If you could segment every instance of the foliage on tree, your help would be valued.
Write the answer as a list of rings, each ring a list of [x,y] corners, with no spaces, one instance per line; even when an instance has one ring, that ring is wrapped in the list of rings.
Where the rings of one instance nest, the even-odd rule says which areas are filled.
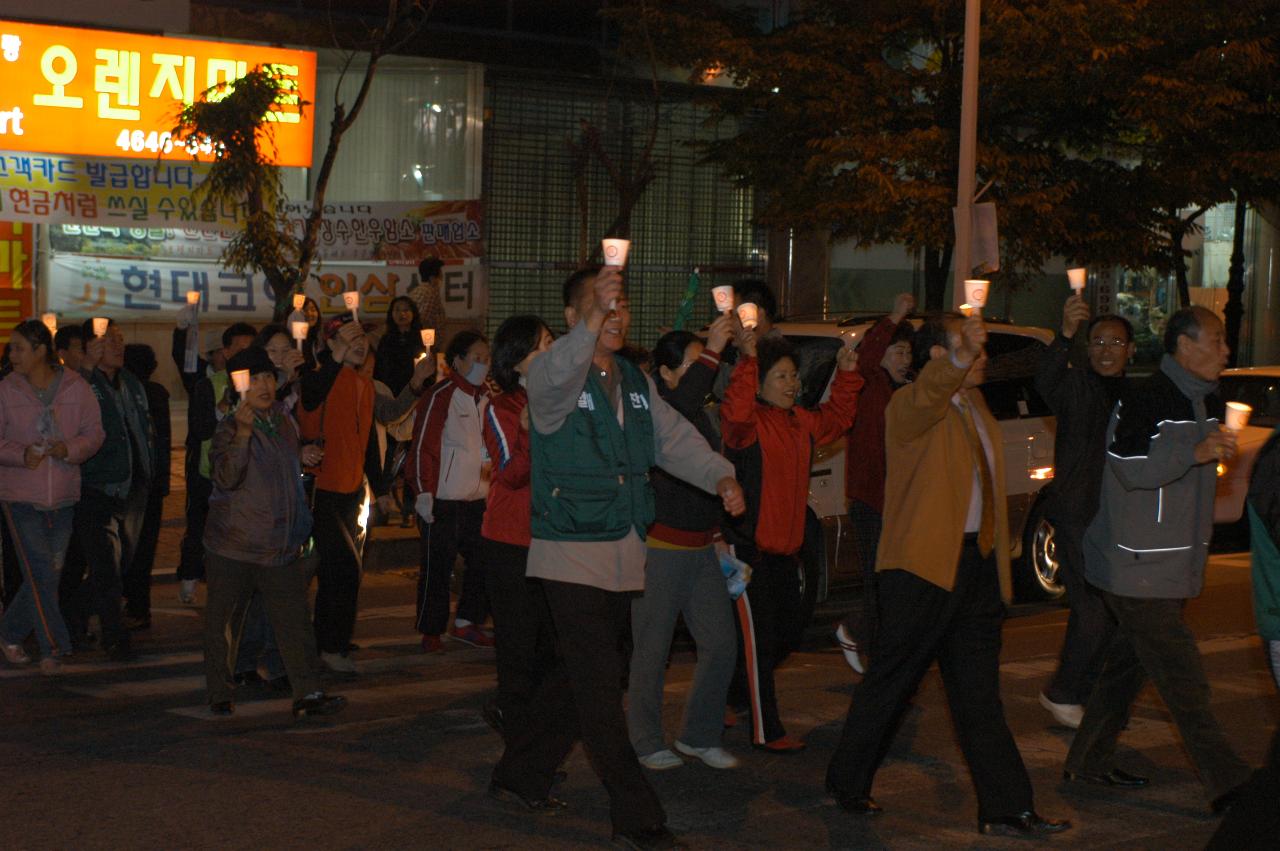
[[[280,173],[271,156],[271,122],[265,118],[272,106],[287,94],[298,95],[294,88],[285,93],[280,79],[269,66],[258,67],[241,79],[210,88],[180,112],[174,136],[182,139],[211,140],[215,156],[207,179],[198,190],[208,202],[242,208],[244,225],[224,250],[222,264],[238,274],[257,269],[266,277],[275,296],[275,319],[280,322],[292,309],[291,295],[302,288],[314,264],[327,186],[343,136],[355,122],[365,102],[381,58],[396,51],[416,35],[434,4],[434,0],[388,0],[385,21],[368,33],[363,79],[349,108],[336,96],[327,147],[316,173],[310,208],[299,237],[291,232],[283,207],[284,201]],[[358,54],[349,53],[334,91],[341,91],[342,80]]]
[[[1004,280],[1014,284],[1056,254],[1075,262],[1175,269],[1182,264],[1181,236],[1194,226],[1194,210],[1231,198],[1233,187],[1276,175],[1274,136],[1252,131],[1247,145],[1232,130],[1248,114],[1251,127],[1275,128],[1276,0],[1230,0],[1222,4],[1137,0],[985,0],[983,7],[976,184],[999,206]],[[791,20],[772,30],[761,29],[753,10],[696,0],[635,0],[613,10],[623,27],[647,26],[664,62],[689,69],[695,83],[719,73],[734,81],[733,89],[707,92],[718,115],[740,119],[745,130],[705,151],[731,174],[758,189],[762,223],[831,229],[832,235],[865,244],[898,243],[924,254],[927,307],[941,308],[952,252],[963,41],[964,0],[818,0],[794,4]]]

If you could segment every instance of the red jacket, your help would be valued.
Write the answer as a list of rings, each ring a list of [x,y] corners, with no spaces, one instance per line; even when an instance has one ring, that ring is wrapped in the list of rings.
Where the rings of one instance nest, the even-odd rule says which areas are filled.
[[[405,478],[414,494],[429,493],[436,499],[467,500],[486,498],[487,482],[484,477],[484,447],[481,432],[481,421],[488,399],[488,389],[471,385],[460,374],[452,373],[436,385],[417,402],[411,450],[406,461]]]
[[[518,546],[529,547],[531,538],[531,509],[529,435],[521,423],[521,414],[528,402],[525,389],[518,387],[492,398],[484,417],[483,436],[486,448],[493,465],[487,502],[481,533],[484,538]]]
[[[727,454],[751,448],[759,451],[759,483],[744,480],[749,506],[756,508],[754,542],[764,552],[786,555],[797,552],[803,543],[809,475],[813,447],[837,440],[849,427],[855,416],[859,391],[865,381],[857,371],[837,371],[828,400],[815,411],[799,407],[782,410],[757,399],[758,366],[756,358],[740,356],[720,409],[724,444]]]
[[[845,456],[846,466],[846,498],[858,500],[882,514],[886,471],[885,454],[885,411],[895,387],[887,371],[880,364],[898,325],[887,318],[881,320],[866,333],[859,347],[858,370],[866,380],[858,398],[858,413],[848,434]]]
[[[297,416],[302,438],[306,440],[324,439],[324,455],[322,463],[315,472],[315,488],[346,495],[361,490],[364,479],[364,462],[373,420],[374,389],[372,381],[349,366],[338,366],[332,384],[320,405],[311,410],[304,404],[298,407]],[[328,366],[331,373],[336,367]]]

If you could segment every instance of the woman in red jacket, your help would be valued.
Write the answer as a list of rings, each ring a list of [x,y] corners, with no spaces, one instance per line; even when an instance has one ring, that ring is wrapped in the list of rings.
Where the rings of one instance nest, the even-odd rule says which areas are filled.
[[[484,416],[483,439],[493,465],[482,528],[480,555],[485,571],[496,640],[498,691],[496,703],[485,706],[484,717],[504,738],[524,722],[536,688],[555,653],[551,621],[539,582],[525,577],[531,514],[528,400],[522,382],[532,360],[552,345],[552,334],[543,321],[532,314],[508,318],[498,329],[492,344],[492,376],[502,392],[493,398]]]
[[[778,715],[772,671],[786,656],[803,626],[797,616],[801,609],[798,553],[803,543],[809,474],[813,447],[837,440],[852,424],[863,379],[857,371],[857,352],[842,346],[836,357],[837,369],[828,400],[815,412],[795,405],[801,386],[795,352],[785,339],[756,340],[753,331],[739,333],[739,358],[720,410],[725,454],[733,462],[747,497],[747,512],[726,530],[726,539],[735,545],[737,556],[754,568],[751,584],[737,602],[751,702],[753,746],[775,753],[789,753],[803,749],[804,743],[787,735]]]

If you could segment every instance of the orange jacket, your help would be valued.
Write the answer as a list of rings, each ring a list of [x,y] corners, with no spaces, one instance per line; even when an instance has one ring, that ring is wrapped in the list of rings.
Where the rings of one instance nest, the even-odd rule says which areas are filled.
[[[308,470],[316,474],[316,489],[347,494],[360,490],[363,481],[365,456],[373,420],[374,388],[371,380],[349,367],[341,367],[323,403],[310,411],[300,404],[297,416],[304,442],[324,438],[324,457],[320,467]]]

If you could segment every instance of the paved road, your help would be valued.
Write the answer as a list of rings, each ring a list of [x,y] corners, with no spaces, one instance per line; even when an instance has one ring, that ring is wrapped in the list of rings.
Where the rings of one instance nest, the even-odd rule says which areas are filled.
[[[493,685],[493,652],[451,644],[443,655],[423,656],[411,631],[413,584],[409,570],[368,574],[357,633],[360,678],[356,683],[330,685],[350,698],[350,709],[330,723],[291,724],[287,701],[259,691],[243,691],[234,718],[216,719],[205,710],[199,651],[200,609],[179,606],[171,581],[156,586],[154,627],[139,637],[137,660],[114,666],[97,654],[85,654],[59,679],[47,680],[31,669],[0,668],[0,765],[7,766],[0,848],[586,848],[608,843],[607,801],[581,752],[574,752],[560,793],[573,807],[561,816],[536,821],[489,800],[483,790],[501,747],[478,714]],[[926,681],[878,778],[875,793],[888,812],[874,821],[857,821],[839,811],[821,792],[824,764],[834,746],[854,679],[836,650],[819,645],[795,656],[779,674],[780,703],[789,730],[809,740],[807,752],[786,758],[752,752],[742,727],[729,732],[725,743],[745,760],[737,772],[716,772],[697,763],[652,776],[676,829],[698,848],[1016,848],[1017,841],[981,838],[974,830],[975,804],[969,780],[954,742],[936,670]],[[1059,610],[1012,617],[1007,623],[1003,672],[1005,703],[1045,815],[1072,817],[1078,828],[1051,841],[1057,848],[1200,848],[1215,827],[1166,711],[1154,692],[1143,693],[1121,748],[1125,767],[1154,777],[1150,789],[1124,794],[1063,789],[1059,779],[1071,732],[1052,726],[1035,698],[1053,664],[1065,617]],[[1206,593],[1188,610],[1213,681],[1215,706],[1242,755],[1257,764],[1275,723],[1278,702],[1252,629],[1245,555],[1215,556]],[[691,657],[682,651],[672,661],[667,692],[669,730],[674,728],[691,673]],[[173,554],[178,528],[165,530],[163,553]]]

